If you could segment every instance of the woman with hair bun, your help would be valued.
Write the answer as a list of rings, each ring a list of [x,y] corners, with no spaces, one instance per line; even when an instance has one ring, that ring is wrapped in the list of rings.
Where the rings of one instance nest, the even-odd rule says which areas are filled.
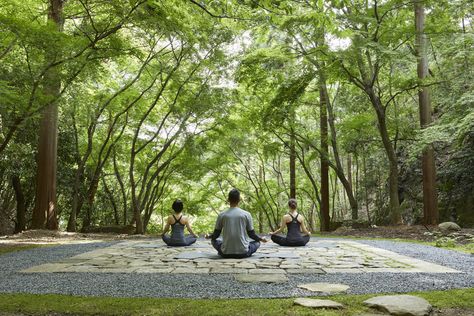
[[[279,228],[273,232],[270,232],[271,238],[272,241],[282,246],[305,246],[309,241],[311,232],[306,229],[303,216],[297,212],[297,203],[296,199],[290,199],[288,202],[289,212],[282,217],[282,220]],[[286,225],[288,231],[286,236],[276,235],[283,230]]]
[[[177,198],[172,205],[172,209],[174,210],[175,214],[170,215],[167,220],[162,236],[163,241],[169,246],[173,246],[177,247],[182,246],[188,246],[196,242],[198,237],[193,231],[190,223],[188,218],[182,214],[183,206],[183,202]],[[191,234],[186,236],[184,234],[184,227],[186,227]],[[166,235],[166,234],[171,228],[171,232],[170,236]]]

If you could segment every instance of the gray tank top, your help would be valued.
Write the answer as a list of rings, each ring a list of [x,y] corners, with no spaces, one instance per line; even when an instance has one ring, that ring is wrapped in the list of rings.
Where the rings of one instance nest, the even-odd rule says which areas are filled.
[[[287,233],[287,240],[300,240],[302,237],[300,230],[300,228],[301,224],[299,223],[297,219],[299,214],[298,214],[294,217],[290,214],[289,214],[292,219],[292,221],[286,224],[288,232]]]
[[[175,223],[171,224],[171,238],[170,238],[172,242],[177,242],[177,243],[181,242],[185,242],[184,230],[185,226],[185,225],[180,222],[183,216],[181,215],[178,220],[174,215],[172,215],[175,220]]]

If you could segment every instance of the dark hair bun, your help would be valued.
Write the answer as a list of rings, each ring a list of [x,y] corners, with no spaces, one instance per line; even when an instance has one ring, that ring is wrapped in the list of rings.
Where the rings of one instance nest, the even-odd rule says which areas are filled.
[[[292,200],[291,198],[288,202],[288,206],[293,209],[295,209],[297,206],[297,200],[292,198]]]
[[[183,208],[183,203],[180,199],[176,199],[173,203],[172,205],[172,209],[177,213],[181,212]]]

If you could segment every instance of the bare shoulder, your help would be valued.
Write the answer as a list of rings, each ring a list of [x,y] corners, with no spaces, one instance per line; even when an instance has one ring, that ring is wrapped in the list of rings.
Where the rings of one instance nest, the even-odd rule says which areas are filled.
[[[303,222],[305,219],[305,217],[300,213],[298,213],[298,220],[299,222]]]

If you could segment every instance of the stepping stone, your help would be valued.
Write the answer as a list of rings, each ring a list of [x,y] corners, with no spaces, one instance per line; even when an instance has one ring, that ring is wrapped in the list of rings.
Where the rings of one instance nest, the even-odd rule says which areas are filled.
[[[369,299],[363,302],[367,306],[375,308],[384,312],[388,312],[392,315],[415,316],[423,316],[428,315],[432,312],[432,307],[429,302],[422,298],[414,296],[408,295],[395,295],[391,296],[380,296]]]
[[[344,307],[343,305],[337,302],[330,300],[313,299],[307,298],[299,298],[295,299],[294,304],[295,304],[307,307],[316,308],[339,309],[340,309]]]
[[[314,292],[318,292],[332,294],[341,293],[346,292],[349,288],[349,286],[342,284],[320,283],[310,283],[306,284],[301,284],[297,287],[301,288]]]
[[[286,275],[282,274],[238,274],[234,276],[234,277],[236,281],[244,283],[283,283],[288,282],[288,278]]]

